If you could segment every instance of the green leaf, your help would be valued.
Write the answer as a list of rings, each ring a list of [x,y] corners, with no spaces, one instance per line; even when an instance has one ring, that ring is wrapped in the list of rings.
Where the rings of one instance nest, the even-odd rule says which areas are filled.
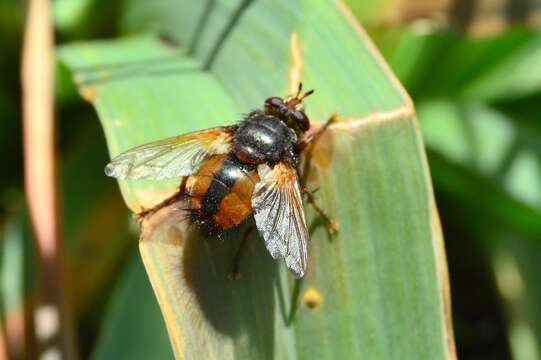
[[[138,144],[181,133],[239,121],[241,114],[260,106],[267,96],[287,94],[296,84],[288,84],[291,34],[297,33],[303,50],[305,85],[317,91],[307,102],[307,112],[314,123],[322,122],[335,112],[343,118],[312,149],[307,175],[309,188],[319,188],[318,201],[340,223],[340,232],[331,238],[312,209],[305,207],[311,232],[310,262],[305,279],[296,282],[282,263],[273,261],[257,235],[252,235],[241,263],[241,280],[232,281],[228,279],[241,231],[229,234],[224,242],[203,238],[180,227],[169,226],[176,222],[175,213],[166,208],[147,221],[139,248],[166,322],[174,352],[180,358],[419,358],[442,359],[455,357],[450,319],[447,273],[439,224],[422,144],[411,102],[363,33],[338,4],[328,1],[208,1],[207,6],[164,2],[150,8],[147,1],[129,1],[124,27],[131,32],[146,31],[168,36],[144,35],[106,41],[75,44],[59,48],[59,58],[72,72],[82,95],[96,106],[112,155]],[[132,210],[154,205],[178,188],[179,180],[169,181],[128,181],[119,183],[125,199]]]
[[[152,294],[152,290],[147,281],[144,268],[138,255],[135,252],[121,277],[104,320],[99,338],[92,359],[163,359],[172,358],[172,353],[168,343],[167,334],[165,330],[158,306]]]
[[[538,141],[540,134],[538,129],[515,120],[505,113],[487,105],[467,103],[457,103],[442,99],[421,102],[418,111],[427,145],[433,154],[433,172],[436,180],[443,190],[464,202],[466,208],[475,209],[482,208],[486,216],[477,218],[493,226],[494,216],[498,219],[497,224],[506,224],[524,233],[533,235],[541,232],[541,175],[539,163],[541,156],[541,148]]]
[[[540,242],[527,241],[511,233],[490,233],[496,241],[496,246],[492,246],[490,254],[499,291],[506,306],[507,314],[507,322],[509,323],[508,334],[514,358],[519,359],[537,359],[541,354],[541,289],[538,276],[541,267],[537,256],[541,250]]]
[[[13,190],[10,200],[14,206],[4,219],[0,227],[0,318],[6,345],[4,349],[9,356],[16,358],[30,357],[28,348],[32,342],[24,332],[26,315],[35,284],[35,279],[33,275],[35,270],[35,260],[32,248],[32,232],[27,213],[22,206],[24,199],[23,194]]]
[[[69,150],[63,159],[62,176],[64,235],[64,253],[67,270],[66,282],[70,290],[71,308],[76,317],[80,318],[96,308],[96,304],[116,275],[114,270],[125,260],[126,255],[135,244],[134,236],[128,232],[129,214],[115,186],[106,178],[95,172],[107,161],[107,152],[104,148],[105,143],[100,134],[101,128],[95,123],[97,119],[93,113],[92,116],[77,118],[88,121],[80,127],[81,133],[70,137],[70,143],[65,145]]]
[[[541,89],[541,73],[534,64],[538,63],[541,55],[541,38],[538,33],[521,30],[508,31],[497,36],[486,38],[466,37],[428,27],[413,27],[383,31],[374,30],[379,45],[383,48],[385,56],[399,77],[404,83],[415,99],[434,97],[454,97],[469,101],[488,102],[511,100],[538,93]]]

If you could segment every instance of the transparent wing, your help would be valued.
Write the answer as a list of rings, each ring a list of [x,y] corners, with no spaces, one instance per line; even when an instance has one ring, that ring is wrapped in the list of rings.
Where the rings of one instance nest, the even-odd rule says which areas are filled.
[[[300,278],[304,275],[307,263],[307,243],[309,236],[306,224],[299,185],[295,168],[283,163],[278,163],[272,168],[265,164],[259,165],[258,170],[260,181],[256,184],[252,199],[252,203],[256,225],[265,242],[266,247],[274,259],[285,258],[286,264],[296,277]]]
[[[128,150],[112,159],[105,169],[106,175],[120,179],[163,179],[187,176],[193,174],[204,159],[213,154],[223,154],[229,152],[235,127],[219,127],[190,133],[145,144]]]

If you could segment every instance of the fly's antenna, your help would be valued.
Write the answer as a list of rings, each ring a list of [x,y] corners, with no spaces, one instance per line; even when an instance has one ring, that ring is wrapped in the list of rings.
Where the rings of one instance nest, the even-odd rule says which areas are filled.
[[[290,98],[286,103],[287,107],[291,109],[294,109],[298,105],[307,97],[313,94],[314,93],[314,89],[312,89],[308,91],[301,95],[303,87],[302,81],[301,83],[300,81],[297,92],[295,96]]]
[[[303,86],[302,82],[299,82],[298,89],[296,94],[294,98],[297,99],[299,99],[300,95],[302,91]]]
[[[313,94],[314,93],[314,89],[312,89],[306,92],[299,98],[298,97],[299,102],[303,101],[305,98]]]

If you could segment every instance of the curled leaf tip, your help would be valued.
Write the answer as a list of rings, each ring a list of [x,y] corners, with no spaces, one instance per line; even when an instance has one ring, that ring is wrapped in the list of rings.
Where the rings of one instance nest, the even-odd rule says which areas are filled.
[[[96,90],[94,87],[88,86],[84,86],[79,89],[79,90],[81,97],[85,100],[90,103],[92,103],[96,100],[97,94]]]

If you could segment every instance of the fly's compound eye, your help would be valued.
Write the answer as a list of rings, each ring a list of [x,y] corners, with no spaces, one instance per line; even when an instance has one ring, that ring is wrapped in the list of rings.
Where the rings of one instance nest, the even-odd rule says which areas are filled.
[[[310,123],[308,118],[304,112],[299,110],[292,110],[290,114],[293,119],[297,122],[301,130],[306,131],[310,128]]]
[[[265,106],[271,108],[279,108],[283,106],[284,104],[283,99],[282,99],[279,97],[270,97],[265,100]]]

